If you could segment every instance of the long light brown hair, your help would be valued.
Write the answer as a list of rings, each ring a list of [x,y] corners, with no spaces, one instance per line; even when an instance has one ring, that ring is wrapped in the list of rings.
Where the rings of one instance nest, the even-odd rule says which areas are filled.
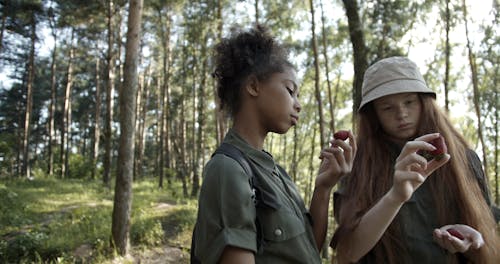
[[[425,94],[419,94],[419,98],[422,104],[422,110],[417,135],[439,132],[446,140],[451,160],[428,178],[438,214],[438,222],[441,226],[458,223],[469,225],[481,233],[485,242],[484,246],[480,248],[474,256],[474,263],[500,263],[500,238],[497,232],[495,220],[479,186],[477,178],[473,173],[466,152],[470,150],[466,141],[449,121],[444,113],[438,108],[433,97]],[[394,152],[394,148],[388,144],[389,136],[384,132],[373,108],[373,102],[364,107],[358,116],[358,150],[355,158],[351,175],[345,179],[345,191],[348,195],[345,200],[340,201],[342,205],[340,210],[336,210],[339,227],[334,236],[333,242],[334,246],[347,233],[354,229],[362,217],[392,186],[395,160],[399,154]],[[405,247],[400,235],[399,224],[396,219],[390,225],[380,240],[373,249],[373,253],[376,263],[403,263]],[[458,263],[458,258],[450,253],[449,263]]]

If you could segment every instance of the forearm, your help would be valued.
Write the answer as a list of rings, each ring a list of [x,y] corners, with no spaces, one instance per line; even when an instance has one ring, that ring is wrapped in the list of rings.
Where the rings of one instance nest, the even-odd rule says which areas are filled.
[[[313,231],[317,247],[320,251],[325,240],[328,224],[328,211],[331,193],[332,188],[316,187],[314,190],[313,195],[311,200],[310,211],[311,216],[313,220]]]
[[[380,239],[398,212],[403,203],[393,198],[390,190],[362,217],[359,223],[352,232],[339,240],[337,250],[338,255],[341,262],[356,262],[370,251]]]

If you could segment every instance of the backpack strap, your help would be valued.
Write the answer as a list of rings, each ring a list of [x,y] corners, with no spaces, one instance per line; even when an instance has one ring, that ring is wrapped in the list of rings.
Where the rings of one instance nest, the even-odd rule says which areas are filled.
[[[245,172],[249,177],[249,182],[252,192],[252,199],[256,207],[256,209],[262,199],[261,196],[261,189],[258,185],[258,180],[255,175],[253,167],[245,154],[239,149],[233,145],[228,143],[223,142],[216,150],[212,155],[212,157],[217,154],[222,154],[233,159],[238,162]],[[262,246],[264,242],[263,229],[261,225],[258,217],[256,217],[255,222],[257,233],[257,253],[262,253]]]
[[[253,180],[254,176],[253,171],[245,155],[238,148],[231,144],[223,142],[215,151],[212,155],[212,157],[217,154],[222,154],[227,156],[237,161],[244,170],[246,174],[250,176],[250,182],[253,183]]]

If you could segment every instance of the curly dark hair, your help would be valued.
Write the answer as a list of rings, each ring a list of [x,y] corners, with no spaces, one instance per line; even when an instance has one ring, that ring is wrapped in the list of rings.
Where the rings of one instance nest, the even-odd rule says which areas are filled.
[[[238,112],[240,105],[240,92],[248,77],[254,75],[259,81],[263,81],[270,77],[273,73],[282,72],[288,67],[294,68],[292,64],[288,61],[288,53],[287,49],[273,38],[266,27],[262,25],[255,25],[255,27],[247,31],[242,31],[234,26],[231,30],[231,35],[227,38],[222,39],[215,47],[215,70],[213,75],[217,82],[217,92],[220,102],[220,109],[224,110],[233,117]]]

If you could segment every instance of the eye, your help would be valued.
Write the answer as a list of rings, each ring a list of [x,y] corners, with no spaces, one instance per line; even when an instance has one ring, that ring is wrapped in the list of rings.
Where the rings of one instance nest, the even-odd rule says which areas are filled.
[[[294,92],[294,90],[287,86],[286,87],[286,88],[289,94],[293,96]]]
[[[415,100],[411,99],[408,100],[404,103],[407,105],[409,105],[415,102]]]

